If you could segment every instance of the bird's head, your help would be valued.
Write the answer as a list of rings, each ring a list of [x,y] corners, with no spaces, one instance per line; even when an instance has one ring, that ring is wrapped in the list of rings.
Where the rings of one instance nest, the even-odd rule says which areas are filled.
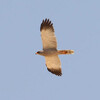
[[[36,54],[40,55],[44,52],[43,51],[39,51],[34,54]]]

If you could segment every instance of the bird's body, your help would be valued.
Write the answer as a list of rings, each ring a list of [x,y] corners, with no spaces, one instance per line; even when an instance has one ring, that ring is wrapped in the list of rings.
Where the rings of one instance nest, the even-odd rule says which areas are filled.
[[[60,50],[52,49],[48,49],[46,50],[38,51],[38,54],[42,56],[47,56],[56,55],[69,54],[73,54],[75,52],[72,50]]]
[[[40,28],[42,41],[43,45],[43,50],[42,51],[38,51],[36,54],[40,55],[45,57],[46,63],[46,64],[48,71],[49,71],[54,74],[60,76],[62,75],[61,67],[61,63],[59,58],[58,55],[63,54],[72,54],[75,52],[72,50],[57,50],[57,43],[56,38],[54,32],[53,23],[52,25],[51,20],[50,22],[48,18],[48,21],[46,18],[44,22],[44,19],[43,21]]]

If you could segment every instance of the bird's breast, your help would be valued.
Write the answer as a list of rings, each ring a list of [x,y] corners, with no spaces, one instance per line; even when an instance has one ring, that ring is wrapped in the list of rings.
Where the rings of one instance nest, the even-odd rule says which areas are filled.
[[[44,56],[48,56],[57,55],[57,50],[44,50]]]

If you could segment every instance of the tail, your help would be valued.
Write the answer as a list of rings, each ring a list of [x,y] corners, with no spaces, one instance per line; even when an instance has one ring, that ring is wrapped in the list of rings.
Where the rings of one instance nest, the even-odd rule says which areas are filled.
[[[58,54],[74,54],[74,50],[58,50]]]

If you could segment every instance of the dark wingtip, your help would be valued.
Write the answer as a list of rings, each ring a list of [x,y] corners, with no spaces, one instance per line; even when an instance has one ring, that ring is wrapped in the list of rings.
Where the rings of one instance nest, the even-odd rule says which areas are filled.
[[[56,69],[58,70],[54,69],[51,69],[47,68],[47,70],[53,74],[60,76],[62,75],[61,69]]]
[[[54,31],[53,24],[53,22],[52,24],[50,20],[46,18],[45,21],[43,18],[43,20],[40,27],[40,31],[42,31],[42,29],[46,29],[44,30],[48,29],[52,29],[50,30]]]

